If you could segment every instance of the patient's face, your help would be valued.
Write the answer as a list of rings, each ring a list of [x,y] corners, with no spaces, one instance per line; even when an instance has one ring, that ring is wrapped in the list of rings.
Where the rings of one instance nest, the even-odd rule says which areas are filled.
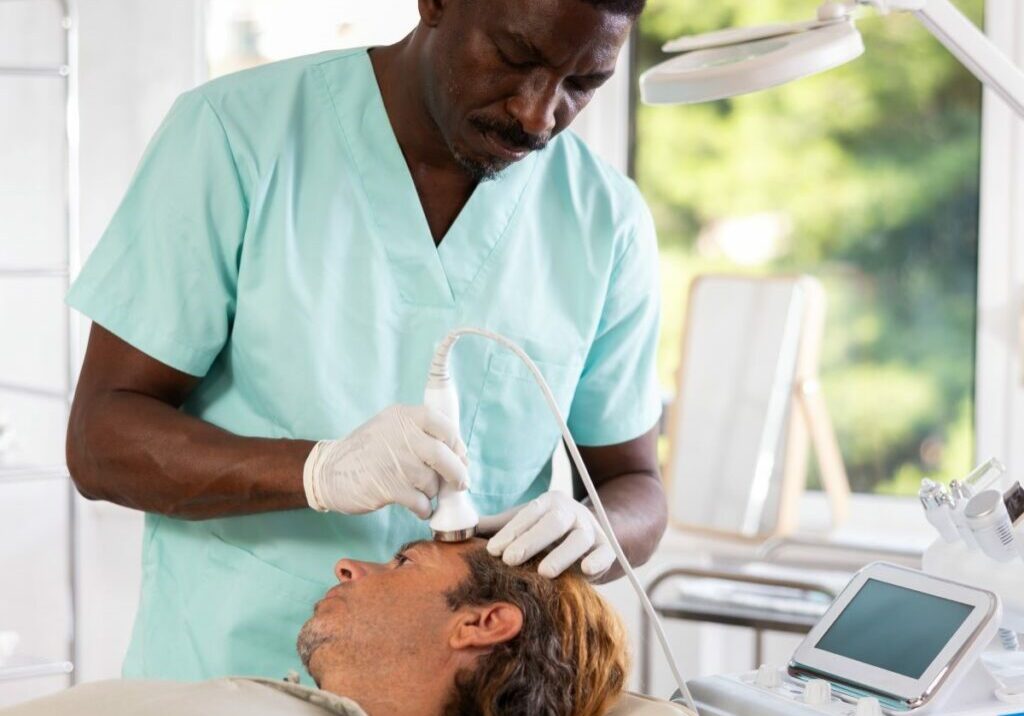
[[[446,603],[446,593],[462,582],[469,574],[462,552],[483,547],[484,540],[474,539],[463,543],[449,544],[427,541],[414,543],[400,550],[391,561],[382,564],[343,559],[336,564],[335,573],[339,581],[315,606],[313,615],[299,634],[298,646],[303,662],[317,683],[321,683],[325,674],[343,673],[355,679],[369,669],[378,674],[393,669],[398,673],[409,663],[426,664],[441,656],[455,615]]]

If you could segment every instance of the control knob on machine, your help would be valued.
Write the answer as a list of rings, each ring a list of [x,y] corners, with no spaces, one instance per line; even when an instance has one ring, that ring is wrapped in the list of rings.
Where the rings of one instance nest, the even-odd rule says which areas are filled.
[[[804,692],[804,702],[811,706],[828,706],[831,702],[831,685],[828,681],[820,679],[814,679],[807,682]]]
[[[755,679],[755,685],[761,688],[768,689],[774,689],[780,686],[781,682],[781,674],[778,668],[763,663],[758,669]]]
[[[858,699],[856,707],[855,716],[884,716],[879,702],[875,697],[865,697]]]

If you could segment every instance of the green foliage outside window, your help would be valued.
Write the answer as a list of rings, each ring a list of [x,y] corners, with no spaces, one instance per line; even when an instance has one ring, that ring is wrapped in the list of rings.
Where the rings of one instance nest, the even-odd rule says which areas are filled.
[[[702,271],[807,272],[823,280],[829,296],[829,310],[822,369],[823,382],[854,490],[905,494],[915,491],[922,475],[953,477],[966,473],[973,464],[973,393],[979,161],[980,85],[909,15],[879,17],[870,13],[859,24],[868,49],[860,59],[839,69],[765,92],[703,105],[636,108],[635,176],[659,223],[665,299],[661,362],[664,384],[674,384],[686,289],[691,276]],[[673,37],[731,26],[804,19],[813,16],[815,2],[806,0],[650,0],[637,33],[637,73],[664,59],[660,45]],[[716,227],[739,227],[739,252],[715,244]],[[957,3],[975,22],[981,22],[983,0],[963,0]]]

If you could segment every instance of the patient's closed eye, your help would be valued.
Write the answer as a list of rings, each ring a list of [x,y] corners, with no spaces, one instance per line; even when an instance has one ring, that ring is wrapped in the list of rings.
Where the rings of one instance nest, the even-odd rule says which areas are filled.
[[[394,560],[397,568],[409,562],[411,562],[411,560],[406,554],[402,553],[395,554]]]

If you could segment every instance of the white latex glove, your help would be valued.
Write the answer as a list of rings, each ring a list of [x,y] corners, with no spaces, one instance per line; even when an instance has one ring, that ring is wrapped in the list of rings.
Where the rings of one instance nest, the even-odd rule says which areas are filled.
[[[585,506],[563,492],[550,491],[533,500],[499,514],[481,518],[478,531],[486,533],[498,530],[486,545],[490,555],[501,557],[506,564],[518,566],[561,540],[539,564],[538,571],[542,576],[554,578],[581,559],[582,574],[592,579],[600,576],[610,568],[615,559],[614,553],[594,514]]]
[[[317,442],[306,461],[303,472],[304,487],[309,506],[321,512],[332,511],[348,514],[367,513],[393,503],[402,505],[424,520],[432,513],[430,500],[437,495],[443,480],[462,490],[468,486],[466,450],[457,426],[442,413],[423,406],[394,405],[387,408],[342,439]]]

